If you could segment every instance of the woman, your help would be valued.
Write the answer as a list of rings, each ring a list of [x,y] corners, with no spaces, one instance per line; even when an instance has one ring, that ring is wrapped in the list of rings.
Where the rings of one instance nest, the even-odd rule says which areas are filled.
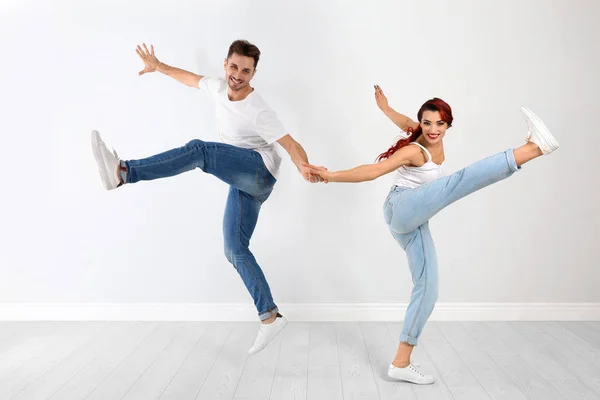
[[[408,137],[398,140],[396,144],[378,157],[376,163],[336,172],[329,171],[325,168],[308,165],[313,173],[320,175],[327,182],[360,182],[373,180],[394,171],[393,185],[384,203],[384,218],[393,236],[406,253],[414,285],[405,318],[397,353],[388,370],[389,378],[421,384],[430,384],[434,382],[433,376],[421,374],[410,361],[410,356],[435,305],[438,295],[438,269],[434,245],[428,225],[428,220],[445,207],[471,193],[509,177],[527,162],[556,150],[559,145],[545,125],[535,114],[525,107],[520,108],[528,121],[529,131],[524,145],[491,156],[448,176],[442,176],[442,166],[445,159],[443,140],[447,130],[453,123],[452,110],[448,104],[437,97],[425,102],[418,112],[418,123],[393,110],[389,105],[380,87],[375,86],[375,98],[379,107],[399,128],[408,133]]]

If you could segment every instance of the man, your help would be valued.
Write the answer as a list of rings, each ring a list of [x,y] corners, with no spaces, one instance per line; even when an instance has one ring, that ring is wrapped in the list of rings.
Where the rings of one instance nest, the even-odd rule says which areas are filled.
[[[97,131],[92,131],[92,146],[103,184],[108,191],[126,184],[168,177],[198,168],[219,178],[230,186],[223,223],[225,254],[230,263],[236,268],[254,301],[259,317],[262,322],[255,342],[248,352],[252,355],[265,348],[287,323],[274,302],[266,278],[249,248],[249,243],[257,222],[260,209],[271,193],[278,177],[281,160],[274,142],[279,143],[288,153],[305,180],[312,182],[323,181],[317,175],[313,175],[303,163],[308,164],[307,156],[301,145],[288,134],[274,112],[249,84],[255,75],[260,52],[256,46],[244,40],[236,40],[230,46],[224,64],[225,78],[207,77],[167,65],[159,61],[155,55],[153,45],[149,51],[145,43],[135,50],[145,65],[139,75],[158,71],[187,86],[197,88],[209,94],[215,102],[220,143],[193,140],[183,146],[147,158],[135,160],[120,160],[116,151],[110,152]]]

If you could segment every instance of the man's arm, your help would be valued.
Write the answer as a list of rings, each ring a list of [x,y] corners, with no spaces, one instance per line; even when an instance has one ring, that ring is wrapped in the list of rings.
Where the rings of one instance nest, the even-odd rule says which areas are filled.
[[[191,87],[198,88],[198,84],[200,80],[203,76],[178,68],[167,65],[159,61],[159,64],[156,70],[157,71],[171,77],[181,83],[187,86]]]
[[[310,168],[307,167],[303,164],[308,164],[308,157],[305,151],[301,145],[291,137],[292,136],[288,134],[276,141],[288,152],[292,161],[296,166],[306,181],[315,182],[323,181],[318,176],[314,175],[310,172]]]
[[[198,81],[203,78],[203,76],[178,68],[170,66],[159,61],[155,55],[153,45],[151,45],[151,49],[149,51],[144,42],[143,47],[138,45],[136,51],[138,55],[144,63],[144,69],[138,73],[140,76],[144,74],[157,71],[171,77],[186,86],[198,88]]]
[[[304,163],[308,163],[308,158],[306,153],[300,144],[291,137],[292,136],[288,134],[283,137],[277,141],[289,154],[292,161],[298,168]]]

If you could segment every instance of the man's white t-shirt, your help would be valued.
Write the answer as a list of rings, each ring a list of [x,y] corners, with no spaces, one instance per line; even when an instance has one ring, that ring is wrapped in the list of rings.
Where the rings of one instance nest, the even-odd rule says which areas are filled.
[[[254,90],[245,99],[238,101],[230,101],[227,94],[228,86],[224,78],[204,77],[199,80],[198,87],[209,93],[215,102],[219,137],[225,143],[242,148],[255,150],[260,154],[267,169],[277,179],[281,162],[281,158],[274,143],[287,134],[283,126],[272,109],[267,104]]]

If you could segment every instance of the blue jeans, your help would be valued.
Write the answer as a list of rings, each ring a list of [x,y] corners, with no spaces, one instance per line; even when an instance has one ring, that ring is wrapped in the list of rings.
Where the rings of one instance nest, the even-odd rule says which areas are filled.
[[[416,345],[424,327],[433,310],[438,297],[438,267],[436,253],[428,222],[436,214],[450,204],[478,190],[507,178],[519,170],[514,157],[513,150],[508,150],[477,162],[457,172],[415,188],[393,187],[384,202],[384,218],[393,236],[406,253],[414,287],[406,313],[400,338],[401,342]]]
[[[125,183],[132,183],[174,176],[197,168],[218,178],[230,186],[223,223],[225,255],[229,262],[235,267],[252,297],[260,319],[264,320],[277,313],[278,309],[273,300],[269,286],[261,269],[249,248],[249,243],[257,222],[261,207],[271,194],[276,181],[264,164],[259,152],[222,143],[206,142],[199,140],[193,140],[183,146],[144,159],[123,161],[121,165],[127,168]]]

